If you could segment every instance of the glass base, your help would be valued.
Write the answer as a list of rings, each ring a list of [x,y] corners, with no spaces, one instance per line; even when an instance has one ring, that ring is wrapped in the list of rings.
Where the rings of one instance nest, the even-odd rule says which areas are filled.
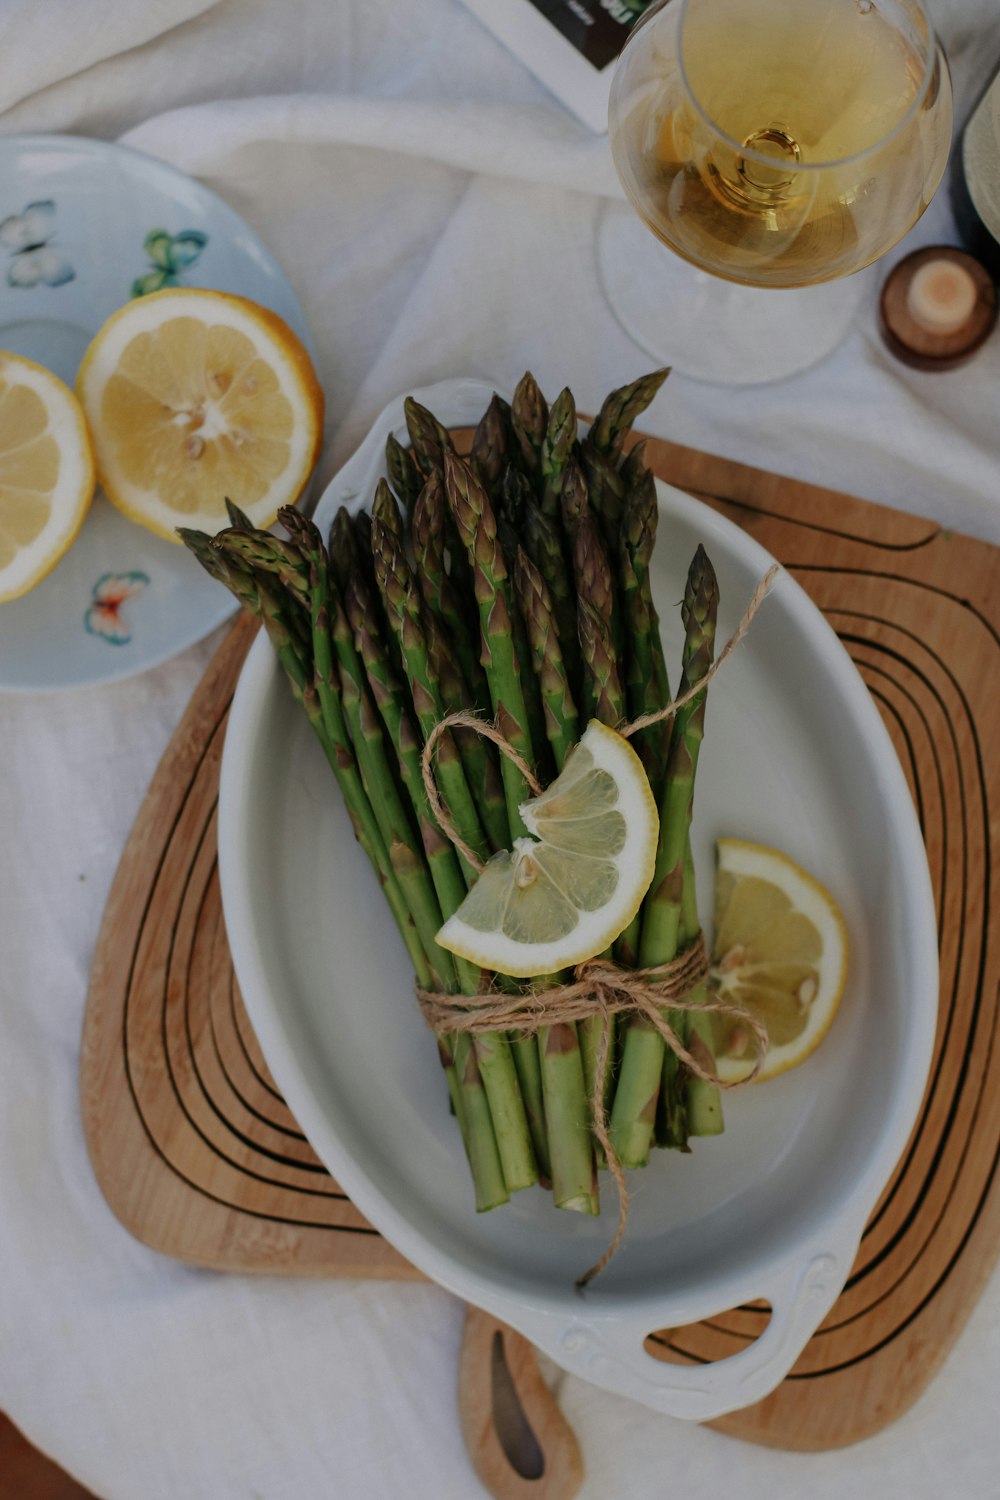
[[[802,289],[761,289],[734,284],[697,269],[664,246],[628,206],[609,202],[603,213],[598,234],[598,266],[603,289],[612,311],[630,337],[660,363],[689,378],[719,385],[754,385],[783,380],[822,361],[843,341],[870,289],[871,275],[863,273]]]

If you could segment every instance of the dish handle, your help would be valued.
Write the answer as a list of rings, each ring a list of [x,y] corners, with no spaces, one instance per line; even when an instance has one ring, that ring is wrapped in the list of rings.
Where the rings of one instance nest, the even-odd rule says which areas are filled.
[[[729,1357],[705,1364],[683,1365],[663,1362],[645,1350],[644,1339],[660,1325],[650,1323],[648,1309],[639,1320],[634,1312],[601,1319],[574,1318],[547,1352],[564,1368],[601,1387],[633,1399],[664,1414],[692,1421],[709,1421],[763,1399],[783,1380],[842,1290],[856,1255],[863,1225],[853,1230],[839,1229],[834,1244],[808,1248],[771,1275],[753,1294],[769,1302],[772,1314],[765,1329],[751,1345]]]

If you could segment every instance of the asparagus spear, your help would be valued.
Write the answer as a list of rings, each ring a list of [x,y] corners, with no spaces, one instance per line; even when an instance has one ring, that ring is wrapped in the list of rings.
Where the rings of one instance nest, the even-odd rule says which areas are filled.
[[[310,635],[307,592],[304,580],[290,569],[287,555],[281,556],[267,544],[272,540],[268,533],[228,529],[220,532],[210,539],[210,548],[217,557],[225,558],[230,566],[232,582],[241,578],[252,579],[255,587],[264,589],[264,597],[279,606],[282,622],[304,654],[308,654]]]
[[[513,434],[511,426],[511,407],[495,392],[474,433],[470,455],[471,465],[495,505],[500,501],[503,476],[513,459]]]
[[[498,729],[529,766],[535,763],[521,675],[521,665],[514,646],[512,610],[506,565],[498,538],[496,519],[487,493],[469,465],[452,453],[445,453],[444,466],[446,491],[461,542],[466,549],[473,575],[475,594],[480,616],[481,654]],[[531,791],[521,770],[505,755],[501,762],[509,828],[509,842],[526,833],[519,809]],[[514,1036],[512,1043],[525,1086],[533,1091],[536,1082],[537,1050],[531,1039]]]
[[[310,587],[319,692],[327,708],[336,706],[335,698],[323,687],[331,688],[334,669],[330,654],[329,605],[334,607],[333,641],[340,664],[340,702],[352,731],[355,753],[399,883],[425,947],[433,959],[432,987],[455,988],[457,966],[451,955],[437,947],[435,936],[443,916],[432,878],[458,863],[440,835],[426,839],[426,865],[397,795],[394,776],[386,760],[381,725],[374,709],[343,612],[329,593],[325,550],[316,527],[291,511],[280,516],[287,529],[297,536],[310,564]],[[471,1042],[467,1036],[454,1043],[439,1037],[439,1047],[470,1165],[479,1212],[507,1201],[509,1184],[504,1162],[510,1151],[511,1125],[506,1115],[495,1121]],[[459,974],[467,993],[476,993],[479,975],[473,966],[458,961]],[[457,870],[457,884],[444,886],[454,905],[463,898],[464,884]],[[514,1156],[513,1187],[521,1186],[516,1174],[521,1162]]]
[[[453,990],[455,983],[454,957],[435,943],[443,918],[419,834],[401,797],[381,724],[344,610],[330,587],[328,556],[318,527],[294,509],[285,507],[278,518],[295,539],[308,566],[316,682],[323,708],[337,692],[333,675],[333,652],[339,668],[339,698],[351,735],[358,766],[398,880],[433,968],[436,987]]]
[[[539,467],[542,484],[541,505],[544,513],[554,519],[558,517],[563,475],[574,449],[577,439],[577,417],[574,397],[567,386],[559,395],[549,411],[545,436],[541,446]]]
[[[531,664],[539,684],[544,707],[546,731],[557,773],[561,770],[570,750],[579,738],[579,719],[564,664],[551,595],[543,574],[520,546],[515,553],[514,578],[516,598],[525,623]]]
[[[367,608],[371,610],[370,619],[372,629],[377,631],[383,641],[396,676],[401,682],[403,674],[402,662],[396,637],[389,627],[375,578],[371,538],[372,518],[370,512],[362,510],[352,515],[343,504],[336,513],[330,528],[328,550],[331,574],[341,595],[345,596],[349,582],[355,579],[363,590]]]
[[[514,391],[511,404],[511,423],[513,432],[519,448],[524,472],[532,477],[540,474],[541,451],[548,424],[548,406],[540,389],[531,372],[525,372]]]
[[[618,668],[612,624],[616,609],[615,593],[610,565],[590,508],[586,483],[580,466],[574,461],[567,468],[561,495],[565,529],[570,539],[576,593],[578,632],[583,670],[582,708],[586,718],[596,717],[613,728],[625,718],[625,699]]]
[[[718,1135],[724,1131],[721,1091],[716,1084],[692,1074],[686,1079],[686,1111],[688,1133],[694,1136]],[[694,1011],[686,1014],[686,1043],[693,1056],[697,1057],[706,1070],[715,1070],[714,1043],[710,1013]],[[697,938],[701,930],[698,916],[694,866],[689,843],[685,855],[680,938],[682,945],[686,946]],[[702,984],[693,991],[690,998],[694,1003],[704,1003],[708,998],[707,985]]]
[[[669,368],[662,368],[640,377],[636,380],[611,392],[605,399],[598,415],[588,431],[587,440],[590,446],[606,456],[614,463],[621,455],[626,437],[637,417],[648,407],[670,373]]]
[[[605,543],[612,550],[617,545],[626,492],[623,479],[608,457],[588,442],[584,442],[580,447],[580,460],[586,477],[589,496],[594,512],[598,518]]]
[[[443,467],[444,453],[455,450],[450,434],[428,409],[410,397],[404,400],[404,413],[414,459],[425,477],[434,469]]]
[[[578,630],[583,672],[582,713],[614,728],[625,718],[625,701],[611,626],[615,605],[611,569],[589,507],[585,481],[575,461],[567,469],[562,496],[563,513],[571,540],[577,597]],[[580,1037],[588,1099],[593,1097],[603,1030],[602,1018],[596,1015],[581,1024]],[[605,1073],[604,1100],[611,1098],[612,1069],[609,1065]]]
[[[500,496],[495,505],[496,521],[509,574],[512,570],[514,557],[523,537],[528,511],[536,507],[534,492],[530,481],[514,464],[509,464],[504,473],[500,489]]]
[[[655,487],[643,461],[644,443],[633,446],[620,471],[626,485],[626,505],[622,520],[620,564],[628,666],[627,691],[629,715],[634,718],[657,709],[669,700],[670,690],[657,617],[650,593],[648,571],[656,534],[658,515]],[[665,1052],[657,1114],[657,1143],[683,1146],[684,1104],[671,1097],[683,1081],[678,1078],[675,1056],[669,1050]],[[714,1135],[722,1130],[721,1096],[718,1087],[693,1076],[686,1083],[687,1131]],[[657,801],[661,798],[670,744],[670,722],[666,719],[640,732],[634,741]],[[685,914],[679,936],[683,947],[694,940],[700,930],[695,896],[693,863],[689,842],[685,850],[682,901]],[[700,1037],[706,1064],[711,1066],[711,1022],[705,1014],[677,1012],[676,1028],[687,1045],[692,1034]],[[616,944],[620,963],[638,966],[641,912]]]
[[[669,678],[662,647],[659,619],[652,593],[649,575],[650,563],[656,540],[659,512],[654,474],[647,468],[637,465],[629,481],[621,536],[622,546],[627,550],[635,576],[635,584],[641,595],[650,621],[649,638],[652,655],[653,686],[659,705],[667,703],[670,697]],[[667,746],[671,732],[669,723],[657,727]]]
[[[574,697],[579,695],[581,683],[581,669],[576,606],[576,598],[571,569],[564,554],[561,530],[555,521],[544,513],[537,503],[524,506],[521,523],[525,550],[548,584],[563,661]]]
[[[444,706],[422,623],[420,594],[392,529],[380,516],[373,515],[372,538],[376,578],[409,675],[411,698],[420,729],[425,740],[444,714]],[[473,1044],[464,1032],[456,1037],[456,1060],[461,1076],[466,1046],[473,1045],[489,1102],[506,1182],[511,1191],[537,1181],[537,1167],[520,1088],[507,1038],[501,1033],[478,1035]],[[482,861],[488,856],[488,846],[453,737],[441,736],[436,771],[444,798],[458,833]],[[475,881],[476,871],[462,860],[468,885]]]
[[[410,714],[408,696],[396,674],[385,643],[378,629],[374,603],[359,571],[348,577],[344,605],[354,634],[355,648],[364,665],[372,696],[398,757],[402,778],[418,823],[429,870],[444,919],[453,913],[464,898],[467,888],[455,851],[438,827],[431,812],[421,774],[421,740]],[[450,1060],[453,1102],[462,1127],[477,1195],[477,1208],[481,1211],[507,1200],[507,1189],[494,1129],[474,1047],[468,1036],[439,1037],[443,1054]],[[454,960],[461,993],[476,994],[479,984],[479,971],[463,959]]]
[[[638,477],[628,490],[622,520],[619,560],[623,622],[627,646],[626,686],[629,716],[635,718],[664,706],[669,700],[669,684],[657,617],[649,583],[649,565],[655,543],[658,517],[655,489]],[[671,735],[670,721],[664,720],[641,731],[634,738],[634,745],[642,761],[655,796],[659,799]]]
[[[481,668],[471,648],[469,633],[459,613],[459,607],[444,565],[443,525],[446,505],[440,473],[434,470],[423,485],[414,509],[411,536],[414,545],[415,569],[427,606],[420,617],[426,640],[430,671],[439,688],[443,713],[479,707],[479,700],[462,668],[465,661],[482,685],[482,697],[488,698]],[[507,827],[500,773],[490,746],[477,734],[459,730],[454,734],[464,770],[492,849],[506,847]],[[381,480],[376,490],[372,514],[390,532],[404,567],[405,541],[402,517],[387,485]],[[349,526],[339,551],[350,559],[357,552]],[[360,569],[349,564],[341,570],[341,578]]]
[[[629,716],[635,718],[664,706],[669,701],[670,690],[659,625],[649,581],[649,566],[656,538],[658,510],[654,479],[642,462],[643,444],[634,446],[620,470],[625,487],[625,505],[621,519],[619,552],[621,613],[626,647],[626,692]],[[633,740],[655,797],[659,803],[663,788],[671,733],[670,721],[664,720],[641,731]],[[642,915],[641,911],[617,941],[617,952],[620,963],[633,967],[637,966]]]
[[[470,690],[472,703],[478,703],[482,694],[485,707],[487,691],[481,665],[473,643],[472,620],[466,614],[463,603],[447,570],[445,559],[447,503],[441,470],[434,470],[424,483],[413,507],[411,523],[411,539],[416,570],[426,604],[447,632]]]
[[[464,772],[480,821],[494,852],[508,847],[509,838],[505,796],[501,772],[492,744],[471,727],[456,726],[453,732]],[[429,668],[438,685],[445,713],[465,712],[477,706],[452,650],[452,642],[432,612],[426,611],[424,615]]]
[[[228,585],[242,604],[261,619],[290,683],[294,697],[303,705],[340,788],[357,840],[374,866],[413,965],[418,982],[428,988],[433,982],[432,971],[401,890],[358,770],[345,721],[337,703],[330,704],[325,716],[313,678],[312,666],[287,624],[280,595],[270,586],[266,577],[255,579],[215,549],[214,559],[209,560],[213,538],[185,529],[180,537],[211,574]]]
[[[378,479],[370,511],[372,526],[377,521],[390,530],[394,539],[401,551],[405,553],[406,543],[406,530],[400,508],[387,482],[383,479]]]
[[[645,457],[647,448],[647,439],[640,439],[633,444],[621,460],[618,471],[627,492],[644,476],[648,468]]]
[[[502,1055],[487,1066],[490,1089],[482,1075],[474,1042],[466,1033],[452,1039],[439,1038],[443,1056],[449,1059],[454,1077],[450,1082],[475,1185],[477,1209],[483,1211],[507,1200],[508,1192],[534,1181],[536,1174],[523,1146],[523,1126],[519,1125],[510,1064]],[[381,643],[375,627],[378,619],[362,570],[355,566],[349,575],[355,603],[355,622],[360,612],[365,628],[359,645],[348,640],[343,616],[339,612],[334,638],[349,681],[357,683],[360,660],[383,722],[392,733],[401,771],[416,812],[428,870],[438,902],[437,918],[449,916],[465,896],[465,883],[454,851],[432,820],[420,774],[420,747],[388,654],[378,649]],[[452,970],[443,972],[446,985],[452,989],[457,981],[463,993],[474,995],[479,987],[479,970],[463,960],[454,960]],[[382,527],[398,538],[397,513],[384,495]],[[356,552],[341,521],[341,561],[344,566],[356,559]],[[488,1101],[491,1089],[495,1098],[492,1107]]]
[[[410,450],[404,447],[391,432],[387,438],[385,451],[388,480],[395,495],[408,516],[412,517],[413,509],[421,490],[424,481],[423,476]]]
[[[544,711],[538,679],[529,667],[531,653],[522,611],[516,607],[511,610],[511,624],[514,657],[521,666],[521,685],[526,709],[528,736],[535,759],[534,771],[537,779],[544,784],[552,778],[552,766],[546,732]],[[518,472],[508,465],[503,482],[501,500],[496,509],[496,524],[505,568],[510,579],[520,542],[524,507],[532,501],[529,482]]]
[[[396,534],[383,519],[373,514],[372,541],[375,576],[392,633],[400,650],[416,719],[425,740],[446,712],[438,681],[430,663],[420,594]],[[489,843],[481,825],[453,737],[448,733],[440,738],[436,770],[444,799],[465,840],[481,861],[489,857]],[[477,872],[463,860],[466,881],[471,887]]]
[[[305,611],[309,610],[309,597],[307,571],[297,550],[284,540],[265,531],[242,525],[219,532],[213,540],[213,545],[251,570],[264,570],[271,573]]]
[[[411,715],[407,691],[397,676],[385,643],[378,629],[371,598],[361,577],[355,573],[347,581],[344,604],[352,632],[356,653],[363,664],[370,692],[397,758],[403,784],[411,803],[444,919],[453,913],[466,894],[466,883],[455,851],[436,824],[428,802],[421,772],[422,741]],[[478,983],[478,970],[466,976],[473,983]]]
[[[353,551],[350,555],[355,556],[371,582],[374,576],[371,564],[371,513],[362,509],[352,516],[343,505],[335,517],[334,526],[343,526],[345,541],[348,533],[352,534]],[[334,528],[330,529],[332,536]]]
[[[660,832],[654,876],[644,907],[639,957],[641,967],[653,967],[670,961],[678,951],[683,890],[683,877],[696,767],[704,725],[705,692],[700,693],[675,715],[665,789],[660,803]],[[664,1063],[665,1045],[657,1030],[635,1017],[627,1028],[612,1114],[611,1137],[616,1154],[624,1166],[642,1166],[648,1160]],[[703,547],[699,546],[689,570],[682,612],[686,633],[683,658],[682,691],[701,680],[709,669],[713,653],[718,594],[714,571]]]
[[[467,1033],[457,1033],[449,1050],[446,1043],[444,1058],[450,1060],[458,1085],[453,1095],[476,1193],[476,1211],[483,1212],[509,1201],[509,1192],[497,1142],[495,1126],[487,1093],[474,1048]]]
[[[505,563],[497,534],[496,520],[487,493],[466,462],[447,452],[444,462],[446,493],[473,571],[475,594],[480,616],[482,659],[498,729],[530,766],[534,763],[520,665],[513,645],[512,616]],[[518,810],[530,791],[522,773],[506,755],[501,762],[511,839],[527,833]]]
[[[589,1106],[577,1025],[565,1022],[540,1028],[537,1040],[546,1119],[553,1193],[557,1206],[593,1213],[599,1212],[594,1155],[589,1126]],[[518,605],[525,620],[534,671],[541,685],[548,737],[557,774],[579,737],[577,713],[564,669],[549,594],[543,576],[520,547],[515,557],[514,578]]]

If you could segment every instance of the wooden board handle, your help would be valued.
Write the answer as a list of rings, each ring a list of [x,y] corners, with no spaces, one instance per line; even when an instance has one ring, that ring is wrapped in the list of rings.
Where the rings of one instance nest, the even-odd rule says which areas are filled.
[[[499,1500],[571,1500],[583,1483],[583,1464],[577,1440],[541,1375],[534,1346],[512,1329],[479,1309],[468,1307],[458,1365],[458,1406],[464,1441],[475,1472],[490,1495]]]

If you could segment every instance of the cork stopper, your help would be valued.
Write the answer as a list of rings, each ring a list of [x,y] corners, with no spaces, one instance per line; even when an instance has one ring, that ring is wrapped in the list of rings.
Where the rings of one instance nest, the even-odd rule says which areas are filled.
[[[882,289],[880,308],[883,338],[893,354],[911,366],[928,370],[951,368],[969,358],[990,334],[996,322],[998,305],[997,288],[985,267],[968,253],[950,246],[930,246],[908,255],[893,268]]]
[[[931,334],[952,334],[966,326],[974,311],[979,294],[976,280],[965,267],[951,260],[935,259],[926,262],[914,271],[907,290],[906,303],[908,313],[915,323]]]

